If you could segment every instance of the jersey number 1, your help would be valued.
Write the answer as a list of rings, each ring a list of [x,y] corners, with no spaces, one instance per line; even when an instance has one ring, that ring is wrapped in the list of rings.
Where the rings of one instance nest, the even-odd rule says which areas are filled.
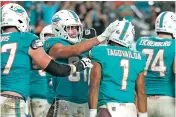
[[[125,59],[122,59],[120,63],[120,66],[123,67],[123,72],[122,85],[121,89],[124,90],[126,90],[127,86],[127,81],[129,73],[129,60]]]
[[[17,43],[9,43],[11,44],[6,44],[1,47],[1,53],[7,52],[7,50],[10,50],[10,54],[8,58],[7,62],[2,73],[5,74],[9,74],[9,72],[12,66],[12,64],[14,60],[17,47]]]

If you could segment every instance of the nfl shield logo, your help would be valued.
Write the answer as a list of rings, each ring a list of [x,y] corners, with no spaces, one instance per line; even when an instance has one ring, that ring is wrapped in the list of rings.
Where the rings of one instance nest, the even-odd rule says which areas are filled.
[[[90,35],[91,31],[90,33],[90,29],[86,29],[85,31],[85,35]]]

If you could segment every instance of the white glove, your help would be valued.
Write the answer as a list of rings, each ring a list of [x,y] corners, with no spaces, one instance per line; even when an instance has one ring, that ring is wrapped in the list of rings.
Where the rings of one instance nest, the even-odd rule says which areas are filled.
[[[104,41],[109,38],[111,34],[116,28],[119,24],[119,20],[117,20],[115,21],[109,25],[101,35],[97,36],[97,38],[100,43]]]
[[[97,113],[97,109],[89,109],[89,111],[90,117],[96,117]]]
[[[90,59],[88,58],[82,58],[80,61],[80,63],[81,61],[84,67],[84,69],[88,68],[92,68],[93,66],[93,64],[92,64]]]
[[[75,72],[81,71],[87,68],[92,68],[93,66],[90,59],[88,58],[83,58],[79,61],[72,64],[76,67],[76,69],[77,70],[73,70],[73,72],[77,71]]]
[[[147,112],[143,113],[139,112],[138,115],[138,117],[148,117],[148,116]]]

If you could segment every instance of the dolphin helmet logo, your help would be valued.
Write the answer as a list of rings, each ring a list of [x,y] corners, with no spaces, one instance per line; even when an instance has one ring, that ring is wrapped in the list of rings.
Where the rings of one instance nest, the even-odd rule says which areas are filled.
[[[24,15],[22,14],[26,11],[21,8],[17,6],[18,7],[12,8],[10,8],[11,10],[15,12],[19,15]]]
[[[61,19],[62,18],[58,18],[60,17],[56,15],[52,20],[53,24],[55,25],[59,24],[58,23]]]

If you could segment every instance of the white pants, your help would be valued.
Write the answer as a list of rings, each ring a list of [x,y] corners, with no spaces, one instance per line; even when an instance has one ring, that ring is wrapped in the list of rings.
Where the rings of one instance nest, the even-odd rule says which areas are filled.
[[[100,106],[99,108],[107,108],[110,113],[112,117],[137,117],[137,113],[135,104],[133,103],[115,103],[111,102],[113,103],[108,103],[105,105]]]
[[[1,117],[26,117],[25,114],[25,101],[21,99],[13,98],[15,97],[8,97],[0,96],[0,101],[1,113]]]
[[[176,102],[175,98],[167,96],[149,96],[151,97],[147,97],[147,102],[148,116],[151,117],[175,117],[175,102]]]
[[[48,111],[51,105],[48,103],[46,99],[31,99],[30,104],[31,111],[30,109],[32,117],[46,117]]]
[[[75,103],[63,100],[59,100],[59,103],[58,108],[56,105],[57,109],[57,117],[89,117],[89,110],[88,103],[80,104]]]

